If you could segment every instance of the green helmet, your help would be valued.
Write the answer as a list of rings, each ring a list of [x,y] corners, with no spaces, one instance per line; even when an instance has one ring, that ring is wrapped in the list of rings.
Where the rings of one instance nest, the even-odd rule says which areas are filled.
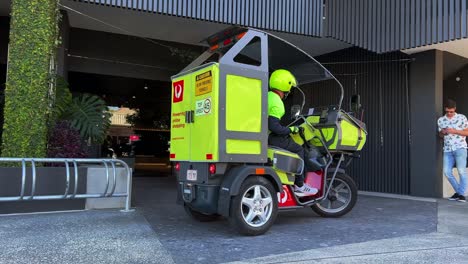
[[[290,92],[291,88],[297,86],[297,82],[295,77],[287,70],[282,69],[278,69],[273,72],[270,77],[269,81],[269,85],[271,89],[276,89],[286,93]]]

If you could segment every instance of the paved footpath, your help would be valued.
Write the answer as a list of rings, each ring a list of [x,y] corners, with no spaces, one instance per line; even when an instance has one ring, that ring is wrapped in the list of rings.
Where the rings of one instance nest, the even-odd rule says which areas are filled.
[[[426,234],[405,236],[396,238],[377,240],[361,243],[355,243],[346,245],[315,249],[286,254],[279,254],[261,258],[232,262],[237,264],[256,263],[354,263],[373,263],[371,264],[383,263],[468,263],[468,204],[443,200],[438,200],[438,219],[437,232]]]
[[[137,212],[129,213],[122,213],[118,211],[87,211],[83,212],[55,213],[46,214],[13,216],[0,216],[0,263],[16,264],[21,263],[61,263],[81,263],[85,264],[112,263],[173,263],[172,258],[159,241],[158,237],[141,214]]]
[[[257,263],[355,263],[461,263],[468,263],[468,239],[467,237],[450,234],[438,233],[423,235],[417,235],[359,243],[345,245],[297,252],[288,254],[274,255],[267,257],[235,262],[231,262],[236,264]]]

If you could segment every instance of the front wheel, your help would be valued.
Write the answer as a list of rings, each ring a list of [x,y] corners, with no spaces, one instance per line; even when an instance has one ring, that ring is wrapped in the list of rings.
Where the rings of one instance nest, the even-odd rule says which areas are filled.
[[[318,203],[311,206],[312,210],[318,214],[323,217],[339,217],[344,215],[348,213],[355,206],[357,199],[357,188],[353,180],[349,176],[344,173],[338,172],[333,182],[328,196]],[[332,176],[331,172],[327,179],[327,189],[329,185],[330,187],[330,183]]]
[[[277,193],[271,182],[265,178],[260,176],[250,176],[242,183],[239,194],[232,199],[231,204],[229,221],[234,228],[241,234],[253,236],[262,234],[269,230],[276,218],[278,208]]]

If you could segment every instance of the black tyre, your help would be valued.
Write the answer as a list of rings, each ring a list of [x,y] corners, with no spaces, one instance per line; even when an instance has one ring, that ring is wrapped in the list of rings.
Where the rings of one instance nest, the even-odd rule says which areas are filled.
[[[230,214],[229,221],[235,230],[244,235],[254,236],[263,234],[269,230],[276,218],[278,210],[277,192],[270,181],[263,177],[259,176],[250,176],[242,183],[239,194],[231,200]]]
[[[352,179],[347,175],[343,173],[338,172],[328,195],[325,199],[318,203],[311,206],[312,210],[318,214],[323,217],[339,217],[344,215],[351,211],[355,205],[357,200],[357,189],[356,185]],[[332,173],[331,172],[327,178],[327,183],[329,184],[332,177]]]
[[[200,212],[196,211],[186,204],[184,204],[184,208],[186,213],[194,219],[200,222],[209,222],[218,220],[220,217],[220,215],[216,214],[207,214]]]

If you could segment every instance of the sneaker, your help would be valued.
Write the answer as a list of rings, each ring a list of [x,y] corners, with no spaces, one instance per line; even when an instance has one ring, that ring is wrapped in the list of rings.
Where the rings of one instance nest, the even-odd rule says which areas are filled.
[[[450,198],[447,199],[453,201],[454,201],[459,199],[460,195],[457,193],[453,194]]]
[[[459,195],[458,198],[458,200],[456,201],[460,202],[464,202],[465,204],[466,200],[465,196],[461,195]]]
[[[318,189],[308,186],[310,185],[305,184],[301,187],[295,186],[295,190],[294,191],[297,197],[311,196],[317,194],[318,190]]]

